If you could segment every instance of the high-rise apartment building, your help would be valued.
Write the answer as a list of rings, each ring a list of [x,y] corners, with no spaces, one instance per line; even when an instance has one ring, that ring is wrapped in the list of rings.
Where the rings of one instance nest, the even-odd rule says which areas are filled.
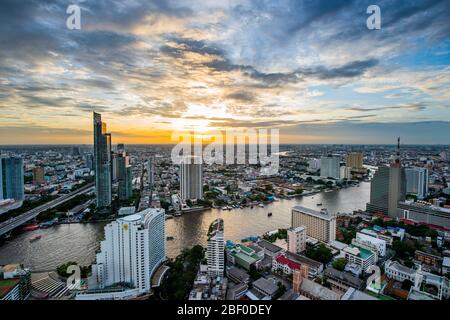
[[[225,263],[225,254],[224,221],[221,219],[216,219],[211,225],[208,232],[208,240],[206,258],[207,256],[208,275],[211,277],[223,277],[224,273]]]
[[[129,199],[132,195],[132,166],[130,165],[129,156],[124,152],[117,155],[117,166],[118,188],[118,195],[120,200],[125,200]]]
[[[33,184],[38,185],[43,184],[45,181],[45,171],[43,166],[35,166],[37,167],[33,168]]]
[[[346,158],[346,167],[349,167],[353,169],[362,169],[363,167],[363,154],[359,152],[352,152],[348,154]]]
[[[151,289],[151,278],[155,271],[166,259],[165,248],[165,213],[163,209],[150,208],[139,213],[120,218],[104,227],[105,239],[101,242],[100,251],[96,256],[96,262],[92,267],[92,275],[89,279],[89,289],[104,289],[119,284],[125,284],[139,290],[139,293],[148,293]]]
[[[96,202],[97,208],[101,210],[109,208],[111,206],[112,196],[112,180],[111,176],[112,172],[111,161],[111,135],[106,132],[106,123],[102,122],[101,115],[94,112],[93,116],[94,132],[94,154],[95,172],[96,194]]]
[[[317,211],[307,208],[299,206],[295,206],[292,210],[291,223],[291,227],[295,229],[296,228],[304,226],[305,227],[307,236],[308,236],[323,242],[328,243],[328,242],[336,239],[336,216],[330,213],[325,209],[320,210],[322,211]]]
[[[404,201],[406,194],[406,180],[405,169],[402,167],[400,159],[400,139],[399,137],[396,156],[394,162],[388,167],[380,167],[372,179],[371,184],[371,188],[370,201],[367,205],[367,211],[374,213],[380,212],[388,215],[392,217],[397,217],[397,210],[399,201]]]
[[[184,158],[182,163],[180,165],[180,188],[181,198],[184,200],[197,200],[203,198],[203,179],[202,164],[195,164],[195,157],[188,156]]]
[[[296,228],[292,228],[288,229],[287,233],[287,237],[288,251],[296,254],[302,252],[306,249],[306,229],[304,226],[300,226]]]
[[[340,179],[340,158],[335,156],[328,156],[326,157],[322,157],[320,161],[320,176],[324,178],[327,178]]]
[[[13,199],[16,201],[24,201],[24,178],[23,159],[19,157],[0,157],[0,200],[7,199]]]
[[[429,174],[428,169],[424,168],[420,168],[414,167],[416,168],[405,168],[406,182],[406,194],[412,194],[418,197],[418,199],[424,199],[428,194],[428,186]]]

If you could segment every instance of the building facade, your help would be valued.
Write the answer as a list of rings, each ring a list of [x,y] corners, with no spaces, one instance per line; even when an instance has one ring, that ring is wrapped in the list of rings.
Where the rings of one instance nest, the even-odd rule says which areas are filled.
[[[428,194],[428,190],[429,186],[428,182],[429,178],[429,174],[428,169],[424,168],[405,168],[406,182],[406,193],[414,195],[419,199],[424,199]]]
[[[94,154],[96,195],[96,204],[98,209],[103,209],[111,207],[112,195],[112,176],[111,153],[111,135],[106,132],[106,123],[102,122],[101,115],[94,112]]]
[[[298,253],[303,252],[306,248],[306,229],[304,226],[300,226],[296,228],[292,228],[288,229],[287,233],[287,237],[288,251],[292,252],[293,253]]]
[[[208,234],[208,238],[207,251],[206,255],[207,257],[208,275],[211,277],[224,277],[225,259],[225,250],[224,227],[224,221],[221,219],[216,219],[211,225]]]
[[[23,159],[19,157],[0,157],[0,200],[13,199],[16,201],[24,201],[24,178]]]
[[[203,198],[203,179],[202,164],[195,164],[195,157],[185,157],[180,165],[180,192],[182,200],[197,200]]]
[[[340,179],[340,158],[338,157],[332,156],[328,156],[326,157],[322,157],[320,163],[320,176],[324,178],[327,178]]]
[[[105,226],[105,240],[101,241],[100,250],[96,257],[96,262],[92,267],[92,275],[89,279],[89,289],[104,289],[119,284],[126,284],[133,289],[138,289],[139,293],[148,293],[151,289],[151,278],[153,274],[159,266],[166,259],[165,248],[165,213],[163,209],[158,209],[150,208],[139,213],[120,218],[113,222]]]
[[[127,200],[131,197],[133,192],[132,187],[132,166],[130,165],[129,156],[124,152],[117,155],[117,160],[118,168],[117,172],[118,184],[118,195],[120,200]]]
[[[292,209],[291,224],[291,228],[297,228],[303,226],[305,227],[307,236],[308,236],[323,242],[327,242],[332,241],[336,239],[336,216],[330,213],[329,214],[325,208],[320,211],[316,211],[308,208],[297,206]]]

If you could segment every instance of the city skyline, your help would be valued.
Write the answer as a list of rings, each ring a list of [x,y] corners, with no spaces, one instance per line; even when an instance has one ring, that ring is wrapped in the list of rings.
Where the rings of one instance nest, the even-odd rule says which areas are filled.
[[[44,4],[5,1],[0,16],[0,35],[3,45],[0,50],[1,90],[0,145],[17,144],[92,144],[91,111],[101,112],[116,140],[126,144],[174,144],[169,138],[173,130],[192,130],[196,125],[206,131],[230,128],[280,128],[280,144],[391,144],[392,137],[402,136],[404,144],[447,144],[446,133],[450,131],[449,79],[449,2],[421,0],[413,5],[388,0],[379,2],[382,14],[382,30],[368,30],[366,25],[368,1],[288,1],[278,2],[231,1],[219,4],[213,2],[137,1],[125,8],[117,1],[105,3],[77,2],[81,9],[81,30],[67,30],[66,3],[55,0]]]

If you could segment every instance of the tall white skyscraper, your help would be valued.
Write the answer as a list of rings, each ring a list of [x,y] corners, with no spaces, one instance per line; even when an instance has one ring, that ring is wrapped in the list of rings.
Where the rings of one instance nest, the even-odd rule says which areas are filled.
[[[103,210],[108,208],[111,206],[112,198],[112,181],[111,174],[112,176],[111,157],[111,135],[106,132],[106,123],[103,122],[100,114],[93,112],[94,136],[94,151],[95,171],[96,193],[96,202],[97,208]]]
[[[326,157],[322,157],[320,163],[320,176],[324,178],[329,178],[340,179],[340,158],[338,157],[332,156],[328,156]]]
[[[195,157],[188,157],[183,158],[183,163],[180,164],[180,188],[181,198],[184,200],[197,200],[203,198],[203,179],[202,164],[195,164]]]
[[[221,219],[216,219],[211,225],[208,232],[207,258],[208,274],[212,277],[223,277],[224,273],[225,262],[224,241],[224,221]]]
[[[420,200],[426,197],[428,193],[428,184],[429,176],[428,169],[415,167],[413,168],[405,168],[406,180],[406,190],[407,194],[412,194],[416,195]]]
[[[105,226],[105,240],[102,241],[100,247],[101,251],[96,255],[96,262],[92,267],[92,275],[89,281],[90,286],[89,289],[103,289],[118,284],[127,284],[134,288],[139,289],[139,293],[148,293],[151,289],[151,277],[160,264],[166,260],[165,249],[165,213],[163,209],[149,208],[139,213],[121,218]]]

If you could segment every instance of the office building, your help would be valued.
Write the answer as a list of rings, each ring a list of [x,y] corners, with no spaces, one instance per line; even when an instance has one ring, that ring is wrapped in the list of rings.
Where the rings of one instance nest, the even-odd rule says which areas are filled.
[[[398,203],[397,216],[398,218],[410,220],[419,223],[424,223],[450,229],[450,209],[436,206],[430,203],[424,202],[403,201]]]
[[[207,257],[208,275],[211,277],[223,277],[224,273],[225,261],[224,224],[223,219],[216,219],[211,225],[208,232]]]
[[[405,168],[406,182],[406,193],[414,195],[419,199],[424,199],[428,194],[428,182],[429,176],[428,169],[424,168]]]
[[[341,166],[340,169],[340,179],[343,180],[345,179],[350,180],[352,179],[352,169],[351,167]]]
[[[111,174],[112,176],[111,157],[111,135],[106,132],[106,123],[102,122],[101,115],[94,112],[93,116],[94,120],[94,152],[95,174],[96,196],[96,204],[98,209],[101,210],[107,209],[111,206],[112,196],[112,181]]]
[[[366,249],[360,246],[352,245],[346,247],[343,251],[348,264],[347,266],[353,265],[357,267],[361,272],[366,272],[368,268],[376,263],[376,256],[374,252]]]
[[[315,172],[321,169],[321,164],[320,159],[312,159],[308,161],[308,171],[311,172]]]
[[[327,242],[332,241],[336,239],[336,216],[330,213],[325,209],[320,210],[322,211],[316,211],[308,208],[297,206],[292,209],[291,223],[291,227],[295,228],[303,226],[306,228],[306,235],[315,239],[323,242]]]
[[[185,157],[180,165],[180,191],[182,200],[197,200],[203,198],[203,179],[202,164],[195,164],[195,157]]]
[[[24,178],[23,159],[19,157],[0,157],[0,200],[12,199],[16,201],[24,201]]]
[[[118,195],[120,200],[128,200],[132,195],[133,190],[132,189],[132,166],[130,165],[129,156],[124,152],[117,155],[117,168],[118,190]]]
[[[287,233],[287,237],[288,251],[294,253],[298,253],[303,252],[306,248],[306,229],[304,226],[300,226],[296,228],[292,228],[288,229]]]
[[[352,169],[358,170],[363,169],[363,154],[359,152],[352,152],[348,154],[346,158],[346,167],[350,167]]]
[[[45,181],[45,174],[44,167],[42,166],[35,166],[37,167],[33,168],[33,184],[38,185],[40,185],[44,183]]]
[[[91,290],[108,288],[120,284],[127,284],[131,290],[135,289],[141,294],[150,292],[151,288],[151,277],[157,269],[166,259],[165,250],[165,213],[163,209],[150,208],[139,213],[119,218],[115,221],[105,226],[105,240],[101,241],[100,251],[96,256],[96,262],[92,267],[92,275],[89,279],[89,289]]]
[[[320,176],[324,178],[327,178],[340,179],[340,158],[338,157],[332,156],[328,156],[326,157],[322,157],[320,161]]]
[[[373,213],[382,213],[394,218],[398,217],[397,216],[398,201],[404,201],[406,196],[406,180],[405,169],[402,167],[400,159],[400,137],[398,141],[396,157],[393,163],[388,167],[383,166],[378,169],[371,182],[371,188],[370,201],[367,205],[367,211]]]
[[[384,257],[386,253],[386,241],[370,235],[359,232],[357,232],[356,237],[356,241],[361,244],[364,245],[366,244],[376,249],[378,256]]]

